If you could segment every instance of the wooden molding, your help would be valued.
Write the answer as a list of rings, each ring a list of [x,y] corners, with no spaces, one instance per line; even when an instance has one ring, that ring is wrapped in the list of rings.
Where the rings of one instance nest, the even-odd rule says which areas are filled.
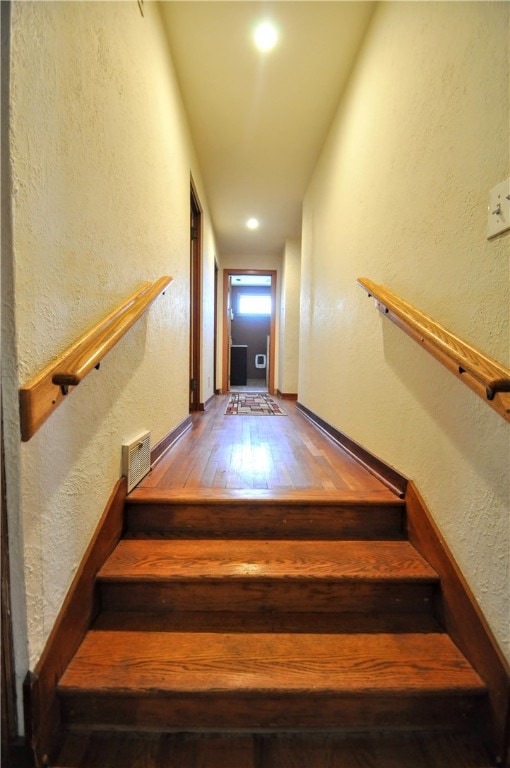
[[[375,298],[377,309],[420,345],[505,419],[510,422],[510,370],[469,343],[465,341],[395,294],[384,286],[374,283],[366,278],[358,278],[358,284],[366,290],[369,296]]]
[[[194,181],[192,176],[190,182],[190,222],[191,226],[190,239],[190,286],[189,297],[190,305],[189,328],[189,373],[190,385],[195,379],[196,387],[190,386],[189,395],[189,408],[192,413],[200,410],[201,372],[201,348],[202,282],[202,209]]]
[[[192,421],[191,416],[188,415],[177,427],[172,430],[155,445],[151,450],[151,467],[178,441],[192,426]]]
[[[294,401],[297,401],[298,397],[297,393],[284,393],[277,389],[277,395],[283,399]]]
[[[205,403],[200,403],[199,408],[200,411],[205,412],[207,409],[212,403],[215,397],[215,393],[209,397]]]
[[[297,407],[300,412],[333,440],[344,450],[376,477],[390,490],[400,498],[404,498],[407,484],[407,479],[391,467],[376,457],[363,447],[314,413],[301,403],[297,401]]]
[[[18,720],[17,713],[14,650],[11,613],[11,589],[9,539],[5,477],[5,452],[3,428],[3,412],[0,416],[0,442],[1,526],[1,623],[0,627],[1,649],[1,737],[2,755],[14,744],[18,735]]]
[[[34,768],[34,761],[30,749],[23,738],[18,738],[17,740],[9,745],[2,754],[2,765],[4,765],[4,759],[5,761],[5,768],[30,768]]]
[[[510,668],[502,654],[477,602],[414,484],[411,480],[407,485],[406,500],[408,535],[411,543],[435,569],[441,579],[442,599],[438,617],[447,631],[486,684],[489,690],[490,712],[488,734],[498,765],[510,766]]]
[[[29,671],[25,685],[25,702],[26,732],[33,751],[37,767],[45,765],[52,759],[59,743],[60,712],[56,689],[58,681],[76,651],[98,611],[97,596],[95,585],[96,574],[120,540],[124,526],[124,503],[127,493],[127,481],[122,477],[115,486],[68,592],[40,659],[33,673]]]
[[[99,366],[102,359],[110,351],[172,281],[171,277],[165,276],[152,283],[146,282],[133,294],[105,317],[19,390],[20,406],[21,436],[23,441],[28,441],[71,392],[70,388],[78,385],[86,375]]]

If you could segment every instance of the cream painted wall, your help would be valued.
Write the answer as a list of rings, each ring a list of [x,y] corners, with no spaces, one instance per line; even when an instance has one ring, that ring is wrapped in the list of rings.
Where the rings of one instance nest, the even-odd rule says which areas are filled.
[[[11,44],[10,143],[12,179],[12,255],[6,254],[9,280],[3,297],[9,350],[3,366],[3,384],[8,496],[13,551],[20,555],[13,570],[14,628],[18,680],[37,662],[71,581],[121,469],[121,444],[143,429],[151,429],[153,445],[188,415],[189,337],[189,204],[191,172],[204,208],[203,239],[204,338],[212,337],[213,311],[214,237],[166,40],[156,4],[146,2],[142,18],[136,2],[25,2],[12,5]],[[20,444],[17,408],[17,388],[146,280],[171,274],[175,282],[105,359],[99,372],[93,372],[28,443]],[[203,375],[212,380],[212,352],[203,353]]]
[[[202,228],[202,273],[201,330],[201,362],[200,403],[205,404],[214,394],[214,360],[216,352],[214,347],[215,317],[214,295],[215,291],[215,276],[216,246],[214,233],[209,216],[203,217]]]
[[[379,4],[310,184],[304,201],[299,397],[306,406],[417,483],[480,604],[504,652],[510,658],[509,614],[510,426],[377,311],[355,282],[363,275],[385,285],[503,363],[510,364],[509,323],[509,234],[486,241],[487,191],[509,175],[509,4],[494,2],[399,2]]]
[[[278,390],[285,394],[297,394],[298,390],[299,336],[299,312],[301,261],[301,241],[297,239],[288,239],[285,245],[282,262],[281,294],[280,307],[280,352]]]
[[[282,260],[281,256],[275,257],[271,256],[221,255],[219,262],[218,309],[218,327],[217,331],[218,347],[218,364],[217,377],[218,387],[221,387],[223,366],[222,352],[224,335],[223,320],[223,269],[238,269],[277,270],[276,281],[277,305],[275,313],[275,386],[277,386],[279,371],[279,343],[280,301]]]

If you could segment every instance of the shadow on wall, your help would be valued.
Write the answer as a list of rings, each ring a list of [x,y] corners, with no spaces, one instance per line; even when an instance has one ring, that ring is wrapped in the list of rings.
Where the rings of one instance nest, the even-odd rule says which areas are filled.
[[[382,329],[384,355],[386,362],[402,385],[421,405],[446,439],[452,443],[477,474],[483,476],[486,483],[503,494],[502,503],[508,504],[508,458],[504,451],[497,455],[486,447],[493,445],[497,433],[504,439],[508,426],[505,421],[413,341],[404,336],[401,331],[390,323],[383,322]],[[470,433],[465,429],[465,414],[467,409],[481,409],[482,415],[477,433]],[[500,483],[505,476],[507,483]]]

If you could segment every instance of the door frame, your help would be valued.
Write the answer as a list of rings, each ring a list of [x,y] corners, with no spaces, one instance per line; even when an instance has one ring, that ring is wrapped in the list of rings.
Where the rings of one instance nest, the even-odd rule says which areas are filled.
[[[189,412],[195,412],[200,410],[201,381],[201,271],[202,249],[202,210],[193,180],[191,177],[190,188],[190,307],[189,350]],[[194,217],[198,220],[196,230],[193,226]]]
[[[275,394],[275,342],[276,334],[275,330],[276,322],[276,290],[277,270],[267,269],[241,269],[223,268],[223,313],[222,366],[222,394],[229,392],[228,369],[228,360],[230,336],[228,332],[229,327],[228,304],[227,300],[230,276],[239,275],[265,275],[271,277],[271,293],[272,305],[270,323],[269,377],[268,384],[268,394]]]
[[[213,388],[214,394],[218,394],[220,390],[218,386],[218,293],[219,271],[219,265],[215,257],[214,268],[214,321],[213,344],[214,353],[213,358]]]

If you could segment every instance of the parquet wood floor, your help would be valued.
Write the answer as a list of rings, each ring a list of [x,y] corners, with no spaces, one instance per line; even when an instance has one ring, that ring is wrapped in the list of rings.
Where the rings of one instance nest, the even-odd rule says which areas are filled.
[[[285,492],[314,490],[338,492],[379,492],[389,498],[394,498],[384,485],[306,419],[297,409],[295,402],[276,398],[287,416],[224,416],[228,395],[218,395],[205,413],[194,414],[192,429],[160,459],[151,472],[139,485],[140,489],[176,490],[219,489],[227,490],[254,489]]]

